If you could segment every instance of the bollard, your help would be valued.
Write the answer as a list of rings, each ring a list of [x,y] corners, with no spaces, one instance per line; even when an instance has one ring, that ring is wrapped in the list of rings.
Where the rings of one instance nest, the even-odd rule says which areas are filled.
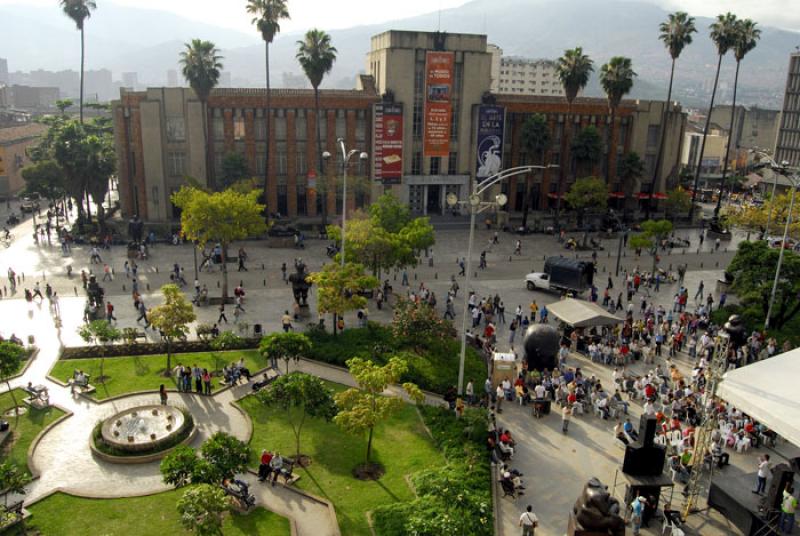
[[[610,258],[611,256],[610,250],[607,254],[607,258]]]
[[[266,270],[265,269],[265,266],[263,262],[261,265],[262,271]]]
[[[266,287],[266,281],[264,278],[263,282],[263,286]]]
[[[715,264],[715,267],[718,268],[719,268],[719,262],[718,260]]]
[[[686,249],[683,249],[683,250],[682,254],[685,255],[686,253]]]
[[[147,291],[150,291],[150,287],[149,283],[150,282],[146,283],[146,287]]]
[[[22,280],[24,283],[25,279],[25,275],[24,272],[20,275],[22,275]]]
[[[217,288],[220,288],[220,283],[221,282],[217,281]]]
[[[672,265],[670,262],[669,266],[668,271],[672,271]]]
[[[414,279],[416,282],[417,278],[417,274],[415,271],[414,275]]]
[[[726,248],[728,247],[724,248],[724,252],[727,253],[728,249]]]
[[[122,288],[123,292],[126,292],[126,286],[123,282]]]
[[[77,288],[75,285],[74,287],[74,292],[77,297],[78,294]]]
[[[697,249],[697,254],[700,254],[700,248]]]
[[[477,278],[478,274],[477,270],[475,273],[474,271],[474,277]]]
[[[510,263],[511,261],[512,263],[512,256],[510,255],[508,259]]]
[[[113,276],[115,276],[116,275],[115,270],[112,266],[110,270],[112,275]]]
[[[436,272],[434,278],[437,279],[438,279],[438,272]]]
[[[702,270],[703,266],[703,262],[700,263],[700,267]]]

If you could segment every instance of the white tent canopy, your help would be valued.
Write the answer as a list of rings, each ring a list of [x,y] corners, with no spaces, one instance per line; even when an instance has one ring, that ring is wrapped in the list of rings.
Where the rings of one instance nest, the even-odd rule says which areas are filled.
[[[800,348],[798,348],[726,373],[718,388],[717,395],[721,398],[768,427],[795,445],[800,446],[800,392],[797,385],[800,374]]]
[[[548,305],[548,309],[551,314],[563,322],[575,328],[614,325],[623,322],[623,320],[594,303],[570,298]]]

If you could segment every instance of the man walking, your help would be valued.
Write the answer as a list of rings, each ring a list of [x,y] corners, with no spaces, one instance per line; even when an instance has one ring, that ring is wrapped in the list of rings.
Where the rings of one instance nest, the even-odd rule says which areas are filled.
[[[703,299],[704,293],[704,282],[701,280],[699,284],[698,289],[694,297],[695,301],[699,299],[697,298]]]
[[[534,531],[537,526],[538,528],[538,519],[536,515],[532,512],[532,506],[528,505],[525,511],[521,515],[519,521],[519,525],[522,529],[521,536],[534,536]]]
[[[515,245],[514,255],[521,255],[521,240],[517,239]]]
[[[284,332],[287,333],[291,330],[292,326],[292,318],[289,314],[288,310],[285,310],[284,314],[281,321],[282,323],[282,327]]]
[[[149,322],[147,318],[147,310],[143,302],[139,300],[138,305],[138,309],[139,315],[136,321],[137,323],[142,320],[146,321],[145,322],[145,329],[149,328],[150,326]]]

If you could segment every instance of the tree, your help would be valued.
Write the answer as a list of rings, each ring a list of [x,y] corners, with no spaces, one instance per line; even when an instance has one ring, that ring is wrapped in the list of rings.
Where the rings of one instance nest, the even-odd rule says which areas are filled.
[[[729,162],[731,143],[734,136],[735,127],[734,123],[736,110],[736,103],[738,84],[740,65],[746,54],[757,46],[757,42],[760,38],[761,30],[756,27],[756,23],[749,19],[736,21],[733,48],[736,65],[733,92],[733,98],[731,106],[731,116],[729,134],[728,136],[718,199],[714,214],[715,218],[718,218],[723,194],[725,189]]]
[[[565,199],[571,208],[577,211],[578,215],[578,225],[582,228],[585,212],[590,208],[605,210],[608,198],[608,188],[602,179],[595,177],[588,177],[577,180],[566,194]]]
[[[706,140],[710,124],[719,77],[722,59],[729,49],[735,45],[736,39],[737,20],[735,15],[728,13],[724,15],[718,15],[717,19],[710,27],[710,37],[717,47],[718,59],[712,93],[704,128],[694,176],[694,181],[692,191],[692,205],[690,208],[690,220],[692,219],[699,179],[702,167],[702,163],[705,147]]]
[[[545,154],[551,143],[551,138],[546,118],[543,114],[534,114],[527,117],[522,125],[521,136],[521,144],[523,149],[529,156],[538,155],[538,165],[544,165]],[[524,202],[522,227],[526,229],[529,209],[533,201],[532,196],[533,191],[528,182],[528,177],[526,174],[525,198]]]
[[[85,52],[85,22],[91,15],[91,11],[96,10],[96,4],[94,0],[60,0],[60,5],[65,15],[74,21],[79,32],[80,30],[81,42],[80,90],[79,93],[79,121],[83,124],[84,92],[84,74]]]
[[[656,158],[650,192],[656,194],[656,186],[663,157],[665,142],[666,123],[671,104],[671,99],[676,62],[684,48],[692,43],[692,34],[696,32],[694,18],[681,11],[669,14],[667,21],[660,24],[659,29],[660,33],[659,37],[664,43],[669,52],[671,59],[671,68],[667,95],[662,112],[659,134],[658,150]],[[650,219],[651,202],[646,205],[646,219]]]
[[[246,470],[250,453],[250,449],[247,444],[235,437],[224,432],[217,432],[202,445],[201,450],[204,459],[210,463],[218,472],[221,479],[232,478],[235,474],[243,472]]]
[[[63,170],[53,159],[46,159],[24,167],[22,170],[22,176],[26,183],[25,188],[28,193],[36,192],[52,202],[63,197],[65,193],[64,186],[65,179]]]
[[[243,338],[230,331],[224,331],[210,341],[210,346],[213,351],[213,355],[215,363],[215,372],[220,370],[220,365],[224,362],[218,352],[222,352],[237,349],[244,348],[245,346]]]
[[[629,242],[629,246],[634,249],[648,249],[653,259],[652,273],[655,275],[658,261],[658,248],[662,241],[667,238],[672,231],[673,227],[671,222],[667,220],[646,220],[641,225],[642,232],[632,236]]]
[[[105,347],[117,341],[121,338],[121,332],[109,322],[104,319],[99,319],[90,322],[79,327],[78,332],[80,337],[86,342],[93,345],[97,350],[100,355],[100,373],[97,381],[101,383],[105,382],[104,369]]]
[[[250,174],[247,162],[243,155],[237,152],[231,152],[224,156],[222,163],[222,170],[220,179],[217,184],[222,188],[230,188],[235,184],[247,178]]]
[[[371,361],[358,358],[353,358],[347,361],[348,368],[359,388],[351,388],[336,394],[335,399],[340,411],[332,420],[348,433],[357,434],[368,432],[366,455],[366,465],[370,466],[374,427],[401,409],[404,403],[400,397],[382,395],[389,385],[397,383],[408,367],[405,361],[393,356],[386,365],[379,366]],[[404,383],[402,387],[411,399],[420,404],[424,398],[422,391],[413,383]]]
[[[266,132],[270,134],[272,117],[271,106],[271,95],[269,63],[269,50],[274,38],[280,31],[280,20],[291,18],[285,0],[249,0],[245,10],[253,16],[251,23],[255,25],[261,34],[265,44],[265,69],[266,91]],[[264,198],[267,199],[267,189],[269,172],[270,150],[270,144],[267,142],[265,152],[265,165]]]
[[[387,192],[382,195],[370,205],[369,210],[370,217],[376,219],[378,226],[391,233],[396,233],[409,224],[413,219],[408,205],[400,202],[398,198],[390,192]]]
[[[427,341],[433,338],[451,338],[456,336],[455,328],[451,322],[442,318],[440,314],[432,307],[425,303],[400,298],[394,308],[392,327],[393,334],[399,339],[409,340],[418,349]]]
[[[105,212],[102,204],[109,190],[109,180],[116,170],[116,156],[112,138],[108,136],[102,136],[94,134],[90,134],[85,141],[88,157],[87,166],[85,170],[86,194],[91,197],[97,207],[98,222],[104,227]]]
[[[90,148],[86,142],[88,135],[84,125],[74,121],[66,121],[54,127],[52,143],[52,151],[53,157],[62,170],[65,178],[64,185],[67,194],[76,199],[77,203],[79,222],[84,219],[84,210],[83,201],[86,190],[86,179],[90,158]]]
[[[59,110],[62,116],[66,116],[66,109],[70,108],[75,103],[70,99],[57,99],[55,105]]]
[[[360,293],[376,288],[380,282],[374,277],[365,275],[363,265],[349,262],[342,266],[338,263],[328,263],[324,265],[321,271],[310,274],[307,279],[318,286],[317,310],[320,314],[331,313],[333,317],[333,334],[337,333],[337,318],[348,311],[358,309],[364,306],[368,300]]]
[[[186,491],[178,501],[177,508],[180,515],[182,526],[186,529],[192,531],[198,536],[213,536],[222,535],[223,515],[230,510],[230,502],[225,493],[221,488],[207,484],[201,484]]]
[[[15,415],[18,415],[18,404],[15,396],[15,392],[10,385],[10,378],[18,372],[22,361],[25,357],[25,349],[20,345],[7,341],[0,341],[0,379],[5,382],[9,393],[10,394],[14,405]]]
[[[206,184],[211,185],[213,163],[208,150],[208,119],[207,102],[213,88],[218,85],[221,70],[223,66],[221,62],[223,58],[219,55],[219,51],[213,42],[194,39],[189,43],[185,43],[185,49],[180,55],[180,63],[182,67],[182,74],[192,88],[201,104],[202,109],[203,149],[205,153],[206,175]]]
[[[0,490],[4,490],[4,504],[7,510],[8,504],[8,499],[9,495],[21,495],[27,493],[25,488],[31,481],[31,477],[25,472],[20,470],[18,466],[10,462],[6,461],[0,464]]]
[[[743,207],[736,211],[729,211],[727,215],[731,223],[754,231],[765,232],[768,220],[774,228],[784,228],[790,203],[791,193],[785,193],[772,198],[767,198],[761,206],[751,205]],[[800,238],[800,220],[793,216],[789,229],[789,237]]]
[[[227,249],[232,242],[261,234],[266,231],[266,225],[261,215],[265,207],[257,202],[258,192],[242,193],[229,190],[212,193],[189,186],[183,186],[180,190],[172,195],[172,202],[181,209],[181,227],[186,239],[197,242],[198,247],[203,248],[210,242],[220,244],[222,253],[222,269],[223,275],[222,298],[225,302],[228,298]]]
[[[622,182],[622,190],[626,197],[633,196],[635,183],[643,177],[645,169],[644,164],[637,152],[630,151],[624,155],[620,163],[618,176]]]
[[[612,165],[615,159],[616,147],[616,113],[622,98],[630,92],[633,86],[633,78],[638,75],[633,71],[631,59],[627,57],[615,56],[600,68],[600,84],[606,94],[611,114],[611,124],[607,131],[607,148],[608,154],[606,178],[606,183],[610,183],[615,173]]]
[[[259,351],[268,363],[281,359],[285,361],[286,365],[286,374],[289,374],[289,362],[293,360],[298,363],[301,358],[309,355],[312,347],[312,343],[308,336],[302,333],[288,332],[276,332],[263,337],[260,342],[259,347]]]
[[[572,141],[571,146],[572,155],[576,163],[576,170],[578,175],[585,174],[591,174],[594,166],[602,157],[602,143],[600,135],[596,127],[590,125],[581,130]]]
[[[679,187],[668,192],[666,202],[668,214],[669,214],[674,218],[678,214],[687,212],[691,206],[691,198],[687,191],[679,186]]]
[[[561,140],[560,165],[557,192],[556,216],[555,227],[559,229],[559,222],[561,199],[561,190],[567,171],[567,160],[566,156],[570,141],[572,120],[572,105],[579,92],[586,86],[593,71],[593,61],[584,53],[581,46],[574,49],[566,50],[557,62],[556,71],[559,79],[564,89],[568,107],[564,130]]]
[[[197,319],[192,305],[186,298],[178,286],[173,284],[162,285],[161,290],[164,296],[164,303],[150,309],[148,319],[152,326],[160,332],[161,336],[167,345],[167,362],[164,374],[168,377],[171,373],[171,356],[172,344],[175,339],[184,338],[189,332],[189,324]]]
[[[294,372],[275,379],[269,387],[258,392],[256,396],[264,405],[277,407],[285,411],[287,419],[291,425],[295,436],[295,457],[300,460],[300,441],[302,429],[307,417],[320,418],[329,421],[336,415],[337,409],[330,389],[317,377],[302,372]]]
[[[297,41],[298,49],[296,57],[314,90],[316,125],[316,132],[318,164],[318,177],[321,183],[327,183],[327,178],[324,174],[320,110],[319,87],[325,75],[329,74],[337,57],[337,49],[332,46],[330,34],[318,29],[311,29],[305,35],[303,40]],[[323,187],[322,212],[322,224],[327,225],[327,187]]]
[[[194,449],[185,445],[179,445],[162,460],[160,464],[160,470],[164,483],[178,488],[190,483],[195,470],[195,466],[199,460]]]

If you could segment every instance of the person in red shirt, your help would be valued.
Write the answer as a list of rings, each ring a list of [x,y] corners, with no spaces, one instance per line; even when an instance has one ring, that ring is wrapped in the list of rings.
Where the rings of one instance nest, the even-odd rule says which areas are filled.
[[[259,481],[263,482],[268,480],[271,471],[270,467],[270,463],[272,459],[273,455],[267,450],[263,450],[261,455],[258,476]]]
[[[646,399],[651,400],[655,399],[655,393],[656,393],[655,389],[652,384],[648,383],[645,387],[644,390]]]

